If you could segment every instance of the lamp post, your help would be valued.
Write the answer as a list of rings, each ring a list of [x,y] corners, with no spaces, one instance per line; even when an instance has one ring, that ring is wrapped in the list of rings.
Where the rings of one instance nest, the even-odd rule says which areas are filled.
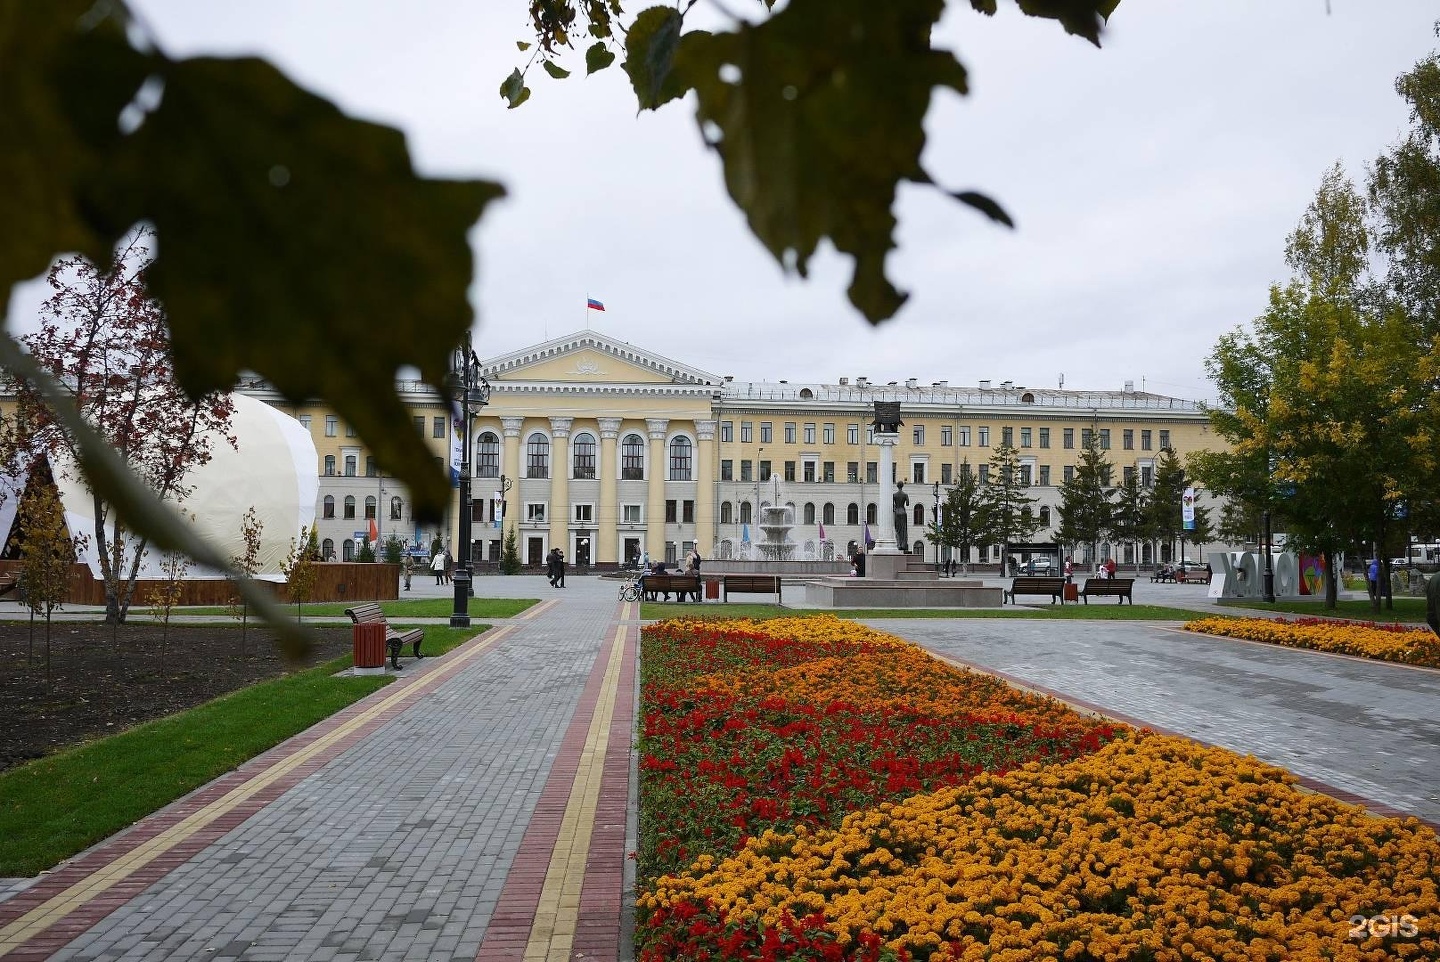
[[[941,571],[943,548],[940,533],[940,483],[937,479],[933,484],[933,495],[934,501],[932,510],[935,529],[936,561],[937,571]]]
[[[1274,457],[1267,457],[1266,498],[1262,516],[1264,547],[1262,586],[1264,602],[1273,604],[1276,600],[1274,589],[1274,576],[1272,556],[1272,501],[1274,493],[1273,475],[1274,471]]]
[[[479,373],[480,365],[471,345],[471,337],[467,331],[464,346],[455,350],[452,374],[456,378],[460,401],[461,459],[459,475],[458,553],[456,570],[453,577],[454,593],[454,606],[449,622],[451,627],[469,627],[471,623],[467,607],[471,591],[472,514],[471,493],[471,405],[482,406],[489,402],[490,385]]]

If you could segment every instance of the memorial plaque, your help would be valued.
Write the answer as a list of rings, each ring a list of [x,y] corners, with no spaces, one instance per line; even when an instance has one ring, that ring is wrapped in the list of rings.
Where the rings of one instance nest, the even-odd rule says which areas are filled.
[[[897,433],[900,426],[903,422],[900,417],[900,401],[874,401],[875,416],[872,424],[878,433]]]

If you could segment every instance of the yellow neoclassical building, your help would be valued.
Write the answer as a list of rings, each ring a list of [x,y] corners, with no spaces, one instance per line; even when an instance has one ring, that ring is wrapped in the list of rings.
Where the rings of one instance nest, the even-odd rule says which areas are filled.
[[[472,423],[472,557],[498,563],[505,531],[513,526],[523,562],[539,565],[551,547],[561,547],[571,563],[610,568],[644,556],[678,558],[696,544],[706,559],[744,558],[753,554],[760,507],[785,504],[796,559],[842,557],[878,522],[880,455],[870,429],[875,401],[900,401],[904,423],[894,455],[895,475],[906,480],[911,506],[910,547],[933,559],[936,550],[923,542],[923,525],[932,517],[935,498],[965,469],[986,477],[993,452],[1007,437],[1015,447],[1043,524],[1034,541],[1052,541],[1061,484],[1070,474],[1091,431],[1118,473],[1135,471],[1144,484],[1151,480],[1161,449],[1171,447],[1180,455],[1221,444],[1196,403],[1138,391],[1079,391],[985,382],[970,386],[838,376],[834,383],[744,382],[696,368],[589,329],[481,362],[492,395]],[[338,559],[352,555],[373,520],[381,541],[393,534],[424,549],[437,537],[454,547],[455,515],[438,527],[416,526],[404,488],[380,472],[355,433],[323,406],[289,405],[271,398],[308,426],[317,446],[321,491],[316,520],[323,548]],[[442,465],[451,454],[452,412],[425,384],[401,383],[415,420]],[[1138,561],[1168,560],[1168,546],[1141,545]],[[1099,546],[1125,564],[1137,560],[1130,546]],[[265,397],[265,386],[254,381],[241,389]],[[970,560],[998,561],[995,547]]]

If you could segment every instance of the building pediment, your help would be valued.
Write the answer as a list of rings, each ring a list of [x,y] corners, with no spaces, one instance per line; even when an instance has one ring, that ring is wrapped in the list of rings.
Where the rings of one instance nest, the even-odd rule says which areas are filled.
[[[482,362],[482,373],[494,385],[527,383],[581,385],[679,385],[699,387],[721,384],[723,378],[592,331],[583,331]]]

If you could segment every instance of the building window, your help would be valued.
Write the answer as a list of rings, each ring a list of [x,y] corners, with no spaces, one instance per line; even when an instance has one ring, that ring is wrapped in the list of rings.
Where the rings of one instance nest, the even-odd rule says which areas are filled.
[[[1099,449],[1106,450],[1110,449],[1110,429],[1099,429]]]
[[[825,503],[822,509],[821,519],[821,523],[834,525],[835,517],[835,508],[833,503]]]
[[[922,484],[926,483],[925,475],[926,473],[926,466],[924,462],[914,462],[912,465],[912,482],[916,484]]]
[[[796,439],[796,422],[784,422],[784,439],[786,443],[791,444],[795,443]]]
[[[958,446],[970,446],[971,438],[970,428],[967,426],[958,428]]]
[[[816,425],[813,423],[805,423],[803,433],[803,440],[805,444],[814,444],[816,436]]]
[[[355,477],[357,468],[357,457],[354,455],[346,455],[344,459],[344,475],[347,477]]]
[[[1006,426],[1001,428],[1002,446],[1014,446],[1014,428]]]
[[[326,495],[323,500],[323,504],[322,517],[326,519],[331,519],[335,518],[335,498],[331,495]]]
[[[871,502],[866,505],[866,524],[877,524],[877,510],[875,502]]]
[[[365,477],[376,477],[378,473],[375,456],[366,456]]]
[[[1020,445],[1023,449],[1032,447],[1032,429],[1028,427],[1022,427],[1020,430]]]
[[[1074,449],[1074,428],[1065,428],[1063,431],[1063,448],[1068,449]]]
[[[312,416],[307,414],[303,415],[299,415],[298,420],[304,429],[308,432],[311,430],[312,424]]]
[[[925,509],[923,505],[918,503],[914,505],[913,514],[913,524],[917,529],[922,528],[925,524]]]
[[[1068,484],[1073,482],[1074,476],[1074,465],[1066,465],[1063,469],[1063,483]]]
[[[435,416],[432,420],[432,437],[437,439],[446,437],[446,418],[442,416]]]
[[[526,521],[532,523],[543,523],[546,519],[546,503],[542,502],[527,502],[525,506],[526,512]]]
[[[768,482],[771,478],[771,461],[767,460],[761,460],[757,462],[758,472],[758,480],[761,482]]]
[[[978,438],[977,440],[978,446],[984,447],[988,447],[990,443],[989,438],[989,427],[978,427]]]
[[[1162,450],[1170,448],[1170,434],[1169,430],[1159,430],[1159,446]]]
[[[1122,446],[1124,450],[1133,450],[1134,446],[1134,433],[1133,429],[1124,429],[1122,435]]]
[[[593,523],[593,505],[589,504],[574,504],[574,522],[587,525]]]
[[[723,481],[733,481],[733,465],[734,463],[732,459],[722,459],[720,463],[720,479]]]
[[[866,463],[866,484],[878,484],[878,462],[870,461]]]
[[[639,524],[642,520],[641,505],[637,504],[624,504],[622,507],[621,523],[630,524]]]
[[[987,485],[989,482],[989,463],[978,465],[978,480],[981,485]]]
[[[423,437],[425,430],[425,417],[422,415],[415,415],[413,420],[417,433]]]
[[[354,496],[346,496],[343,503],[343,519],[355,519],[356,515],[356,501]]]
[[[500,474],[499,470],[500,456],[500,444],[499,437],[494,432],[486,431],[479,436],[476,459],[477,477],[484,478],[498,478]]]
[[[835,425],[832,423],[825,423],[822,427],[822,443],[832,446],[835,442]]]
[[[816,513],[814,503],[808,502],[803,505],[802,524],[807,525],[814,525],[816,522]]]
[[[846,477],[848,483],[858,483],[859,477],[859,462],[851,461],[847,463]]]
[[[396,521],[403,520],[403,500],[397,496],[391,498],[390,507],[390,519]]]
[[[1081,431],[1080,440],[1082,449],[1087,449],[1091,447],[1094,441],[1094,430],[1089,428],[1083,428]]]
[[[772,422],[760,422],[760,443],[765,444],[771,443],[773,434],[772,427]]]
[[[1153,466],[1147,465],[1141,465],[1141,486],[1147,488],[1153,487],[1154,479],[1154,471]]]
[[[1051,524],[1051,510],[1049,506],[1042,506],[1039,510],[1039,522],[1042,527],[1048,528]]]
[[[732,505],[729,501],[721,502],[720,509],[720,524],[729,524],[733,523],[733,514]]]
[[[326,455],[324,459],[324,476],[334,476],[336,472],[336,459],[334,455]]]
[[[693,524],[695,520],[695,504],[694,500],[683,500],[682,507],[681,522],[687,524]]]
[[[377,499],[373,496],[367,496],[365,501],[364,514],[365,519],[372,520],[377,518]]]
[[[846,508],[847,525],[859,525],[859,505],[856,503],[850,503]]]
[[[816,462],[812,460],[806,460],[802,462],[802,468],[803,472],[802,476],[805,483],[814,483],[816,480]]]
[[[1023,464],[1019,466],[1020,474],[1020,485],[1027,487],[1031,486],[1033,482],[1033,467],[1029,464]]]
[[[572,461],[573,479],[594,479],[596,475],[596,442],[594,436],[588,433],[580,433],[575,438],[573,444]]]
[[[720,441],[726,443],[733,442],[733,422],[729,421],[722,421],[720,427]]]
[[[325,436],[329,437],[333,437],[337,436],[338,430],[338,418],[334,415],[327,415],[325,419]]]
[[[835,479],[835,465],[833,461],[822,462],[822,470],[821,479],[823,483],[834,483]]]
[[[1039,447],[1043,449],[1050,449],[1050,428],[1038,428],[1038,433]]]
[[[788,483],[793,483],[796,479],[796,462],[793,460],[786,460],[783,464],[783,479]]]
[[[751,482],[754,480],[753,475],[753,462],[748,459],[740,461],[740,470],[741,468],[740,479],[741,482]]]
[[[943,463],[941,466],[941,475],[940,480],[943,485],[950,485],[952,482],[952,465],[949,463]]]
[[[752,443],[753,437],[752,422],[741,421],[741,434],[740,439],[741,443]]]
[[[677,501],[673,499],[667,499],[665,502],[665,522],[670,524],[677,523],[678,518],[677,505]]]
[[[1132,466],[1125,466],[1122,470],[1122,483],[1127,487],[1133,483],[1135,475],[1135,468]]]
[[[342,544],[342,559],[347,562],[354,562],[356,555],[356,551],[355,542],[350,539],[345,539]]]
[[[912,430],[912,441],[915,446],[923,446],[925,442],[925,438],[924,425],[915,425]]]
[[[644,476],[644,442],[640,435],[631,433],[623,439],[621,447],[621,480],[642,480]]]
[[[740,523],[747,524],[752,522],[753,512],[752,503],[745,501],[740,503],[739,517]]]
[[[686,437],[677,437],[672,440],[670,447],[670,481],[687,481],[692,480],[692,446],[690,440]]]
[[[545,435],[537,433],[530,436],[527,443],[527,478],[549,478],[549,439]]]
[[[1042,486],[1049,486],[1051,482],[1050,479],[1050,466],[1046,465],[1041,465],[1039,468],[1039,484]]]
[[[859,442],[859,424],[847,424],[847,442],[851,445],[857,445]]]
[[[334,561],[334,543],[333,539],[326,538],[321,542],[322,559],[328,561]]]
[[[1151,430],[1145,429],[1141,431],[1141,450],[1152,450],[1152,434]]]
[[[354,425],[347,423],[346,432],[345,431],[346,437],[351,438],[357,437],[357,431]]]

